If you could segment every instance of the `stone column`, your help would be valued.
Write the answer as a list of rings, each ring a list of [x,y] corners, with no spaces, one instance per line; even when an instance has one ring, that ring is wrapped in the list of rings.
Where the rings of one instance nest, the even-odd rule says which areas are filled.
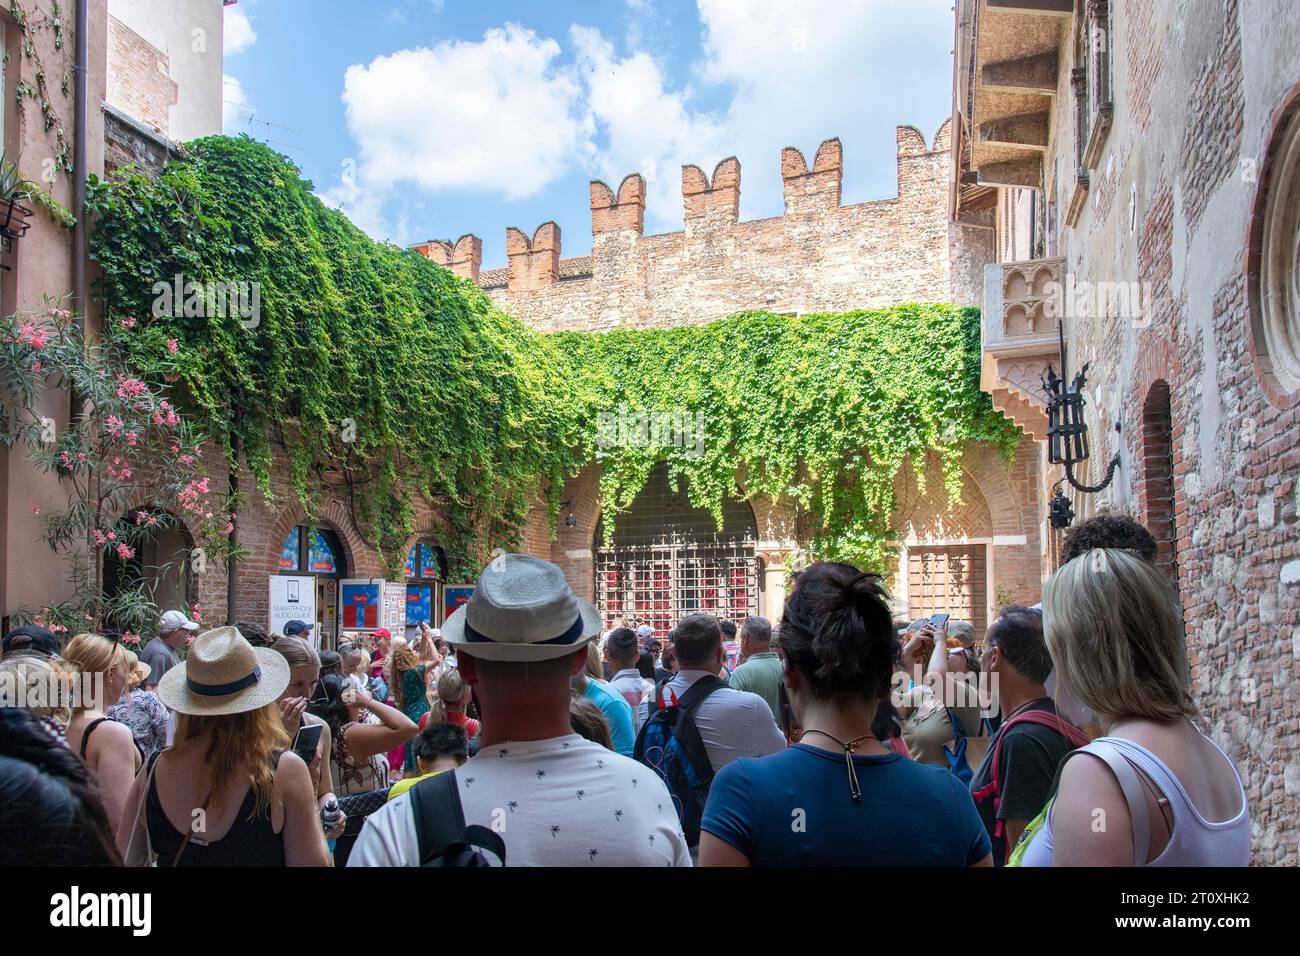
[[[760,542],[756,554],[764,563],[764,599],[758,613],[769,620],[775,628],[781,617],[786,595],[786,573],[785,560],[797,549],[797,543],[793,541],[779,541],[777,542]]]

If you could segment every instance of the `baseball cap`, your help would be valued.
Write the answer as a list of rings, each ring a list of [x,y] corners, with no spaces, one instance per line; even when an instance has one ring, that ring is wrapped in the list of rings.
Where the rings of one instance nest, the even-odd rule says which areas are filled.
[[[373,633],[375,638],[391,639],[391,631],[387,628],[379,627]]]
[[[643,642],[654,634],[654,628],[646,623],[637,628],[636,635],[638,640]]]
[[[286,637],[290,636],[294,636],[310,632],[312,628],[307,622],[296,619],[287,622],[283,629],[283,633]]]
[[[169,610],[161,615],[159,629],[159,633],[165,634],[180,628],[197,631],[200,627],[198,623],[190,620],[184,612],[177,610]]]
[[[25,653],[50,657],[60,655],[60,643],[51,631],[44,627],[29,625],[15,628],[4,637],[2,647],[4,656],[14,653]]]

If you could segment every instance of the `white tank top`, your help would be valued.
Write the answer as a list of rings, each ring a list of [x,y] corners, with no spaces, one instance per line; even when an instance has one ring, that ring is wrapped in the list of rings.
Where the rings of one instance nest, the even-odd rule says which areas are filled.
[[[1233,769],[1242,810],[1230,820],[1219,822],[1208,821],[1198,811],[1179,780],[1154,753],[1129,740],[1117,737],[1101,737],[1071,754],[1086,751],[1105,760],[1119,779],[1135,822],[1135,856],[1140,851],[1141,860],[1134,862],[1138,866],[1179,867],[1246,866],[1250,856],[1250,826],[1245,791],[1235,767],[1224,753],[1224,758]],[[1168,846],[1153,860],[1146,864],[1147,832],[1138,833],[1139,828],[1149,828],[1145,798],[1132,768],[1136,768],[1148,777],[1168,800],[1173,820],[1173,827]],[[1033,838],[1022,857],[1022,866],[1052,866],[1051,811],[1045,824]],[[1222,755],[1222,750],[1210,741]]]

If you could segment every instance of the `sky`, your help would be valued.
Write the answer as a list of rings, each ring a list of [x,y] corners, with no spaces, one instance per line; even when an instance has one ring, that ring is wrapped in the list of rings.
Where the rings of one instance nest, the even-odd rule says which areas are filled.
[[[780,150],[795,145],[810,162],[822,140],[838,136],[844,145],[843,203],[896,196],[894,126],[914,124],[930,139],[951,110],[953,0],[407,0],[241,0],[225,9],[224,132],[249,134],[291,157],[322,198],[375,238],[405,245],[473,233],[483,240],[485,269],[505,265],[505,229],[514,225],[528,235],[549,219],[561,226],[563,256],[585,255],[591,248],[588,182],[599,178],[615,189],[624,176],[640,171],[647,179],[646,234],[682,229],[681,165],[694,163],[711,175],[718,160],[735,155],[742,165],[741,220],[781,215]]]

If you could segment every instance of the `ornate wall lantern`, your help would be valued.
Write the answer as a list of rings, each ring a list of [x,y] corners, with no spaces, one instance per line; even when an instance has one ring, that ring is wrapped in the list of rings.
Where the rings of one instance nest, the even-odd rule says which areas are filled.
[[[1086,373],[1089,365],[1085,364],[1067,386],[1065,376],[1065,348],[1063,330],[1058,323],[1062,374],[1059,378],[1051,364],[1042,380],[1048,398],[1047,409],[1049,426],[1047,431],[1049,463],[1064,466],[1065,478],[1057,482],[1049,510],[1049,521],[1054,528],[1068,528],[1074,517],[1072,506],[1059,487],[1066,480],[1071,486],[1084,493],[1096,493],[1105,489],[1113,479],[1120,457],[1119,451],[1110,460],[1103,481],[1094,485],[1081,484],[1073,475],[1074,466],[1087,461],[1090,455],[1087,424],[1084,417]]]

